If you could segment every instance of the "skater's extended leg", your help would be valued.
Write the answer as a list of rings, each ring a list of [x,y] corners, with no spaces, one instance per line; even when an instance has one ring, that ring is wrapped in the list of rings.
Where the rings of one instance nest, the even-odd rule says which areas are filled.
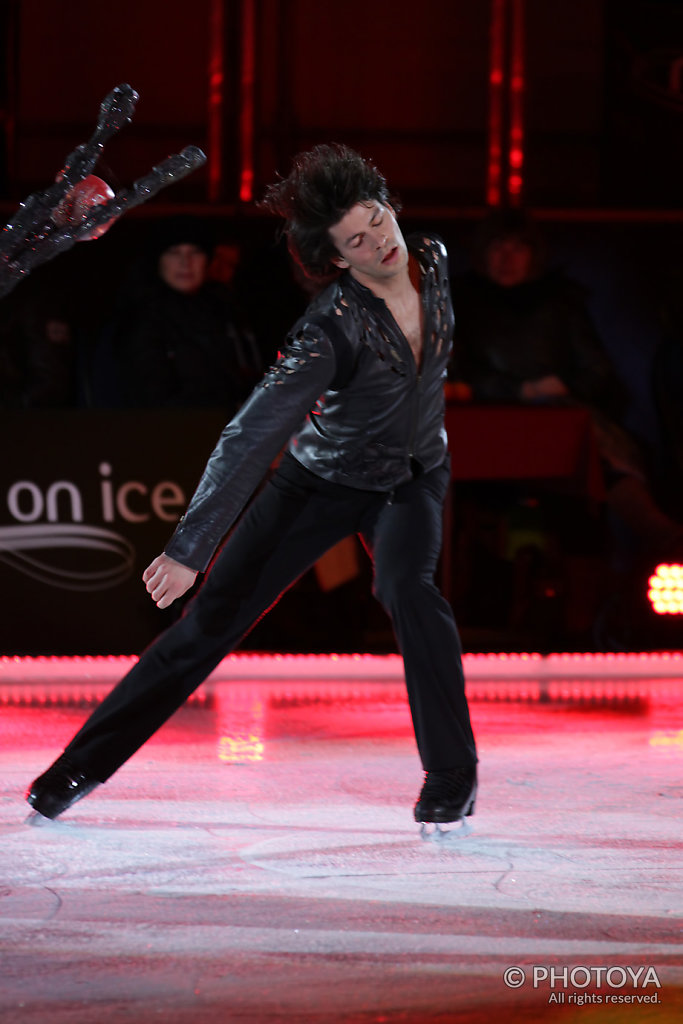
[[[330,515],[323,498],[274,479],[248,510],[216,560],[203,585],[181,619],[159,637],[91,715],[50,770],[33,783],[28,795],[31,805],[53,818],[97,783],[107,780],[181,705],[228,652],[232,651],[257,621],[320,555],[349,532],[343,507],[336,503],[336,515]],[[51,793],[57,786],[64,796],[53,801]]]

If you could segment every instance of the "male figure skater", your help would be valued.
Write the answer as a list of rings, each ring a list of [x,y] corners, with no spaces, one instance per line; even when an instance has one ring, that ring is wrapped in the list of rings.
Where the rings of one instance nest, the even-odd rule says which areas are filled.
[[[108,778],[167,720],[282,594],[323,553],[347,535],[357,532],[374,563],[374,593],[390,616],[402,658],[418,750],[426,775],[413,815],[418,822],[456,822],[473,812],[476,793],[476,751],[464,689],[460,642],[450,606],[433,583],[441,544],[442,505],[451,479],[444,416],[443,384],[453,328],[446,249],[438,239],[419,235],[406,244],[389,200],[386,182],[375,166],[344,146],[320,146],[298,156],[288,177],[269,187],[263,205],[284,219],[290,253],[313,280],[332,279],[293,327],[282,354],[220,436],[186,512],[165,549],[142,574],[147,589],[159,608],[165,608],[187,591],[210,562],[219,543],[240,517],[184,616],[159,637],[92,714],[54,764],[31,785],[26,798],[36,812],[53,819]],[[242,511],[283,446],[287,448],[274,475],[241,515]]]

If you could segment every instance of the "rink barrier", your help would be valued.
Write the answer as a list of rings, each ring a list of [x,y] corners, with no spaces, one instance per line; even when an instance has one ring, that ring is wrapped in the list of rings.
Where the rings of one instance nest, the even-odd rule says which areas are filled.
[[[683,694],[683,651],[632,653],[518,653],[464,654],[468,698],[472,701],[619,703],[669,699]],[[405,691],[402,662],[399,655],[345,654],[276,654],[240,653],[227,656],[189,700],[191,705],[208,706],[220,695],[220,700],[240,703],[246,692],[253,695],[255,689],[266,688],[269,700],[280,703],[293,702],[366,701],[405,702]],[[0,658],[0,705],[78,706],[98,703],[136,662],[137,656],[22,657],[4,656]]]

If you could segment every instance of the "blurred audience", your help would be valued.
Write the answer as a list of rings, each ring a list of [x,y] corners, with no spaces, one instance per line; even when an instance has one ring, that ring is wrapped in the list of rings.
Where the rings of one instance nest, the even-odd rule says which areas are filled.
[[[623,420],[629,401],[627,390],[602,344],[591,319],[582,287],[560,271],[547,269],[544,241],[534,220],[526,211],[506,209],[490,213],[476,230],[472,269],[453,281],[456,330],[454,352],[449,372],[453,397],[480,402],[570,405],[589,408],[602,463],[607,499],[611,568],[618,578],[682,551],[683,528],[660,508],[653,497],[646,458],[638,440],[624,428]]]
[[[26,288],[6,298],[2,304],[0,327],[0,409],[52,409],[73,408],[79,404],[82,363],[74,318],[63,298],[49,289]]]
[[[614,426],[622,417],[629,399],[626,390],[605,351],[588,314],[583,289],[560,271],[550,271],[545,268],[544,244],[537,227],[529,215],[516,209],[492,212],[477,229],[474,246],[474,268],[454,281],[454,290],[458,305],[455,351],[449,374],[458,383],[460,396],[480,401],[562,404],[582,404],[591,408],[602,425],[607,418]],[[636,452],[626,436],[619,438],[625,448],[623,458],[630,466]]]
[[[105,327],[95,353],[91,374],[94,405],[134,408],[213,408],[223,410],[228,418],[238,409],[262,374],[262,363],[253,335],[243,321],[223,269],[220,281],[210,276],[215,243],[209,223],[195,217],[175,217],[155,226],[143,256],[134,266],[117,299],[114,315]]]
[[[3,321],[0,327],[0,409],[5,410],[21,408],[22,404],[24,380],[20,359],[21,348],[12,324],[6,322],[3,317]]]
[[[660,308],[663,336],[655,352],[652,367],[652,394],[658,417],[661,440],[656,468],[658,495],[669,512],[679,518],[683,518],[683,278],[683,265],[670,267],[660,278],[661,297]]]

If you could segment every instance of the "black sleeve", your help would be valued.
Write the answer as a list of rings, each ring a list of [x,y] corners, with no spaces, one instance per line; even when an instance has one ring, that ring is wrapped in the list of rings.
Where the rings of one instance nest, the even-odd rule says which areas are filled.
[[[187,510],[165,550],[166,554],[192,569],[203,571],[210,561],[217,546],[230,528],[265,475],[273,461],[321,395],[330,385],[336,373],[335,349],[321,327],[297,325],[289,337],[287,346],[236,415],[225,427],[209,460]]]

